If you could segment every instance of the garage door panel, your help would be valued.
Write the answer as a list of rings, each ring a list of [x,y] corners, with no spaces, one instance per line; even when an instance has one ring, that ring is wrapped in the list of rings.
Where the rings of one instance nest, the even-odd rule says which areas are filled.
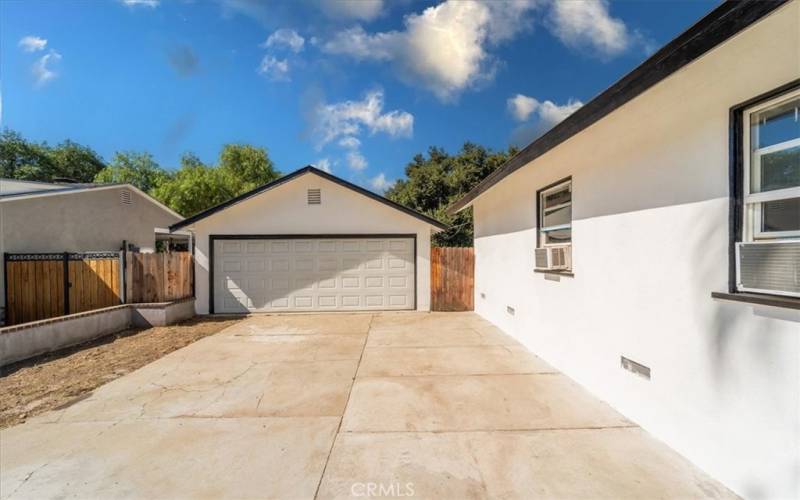
[[[245,245],[245,252],[248,254],[264,254],[266,249],[266,242],[251,242],[247,241]]]
[[[314,259],[310,257],[294,257],[294,271],[302,271],[309,272],[314,270]]]
[[[389,305],[394,306],[408,306],[407,297],[406,295],[389,295]]]
[[[327,239],[280,240],[220,240],[215,242],[214,280],[215,312],[249,312],[333,310],[353,310],[414,309],[414,240],[410,238],[353,238]]]
[[[291,242],[287,241],[271,241],[269,245],[270,253],[276,254],[277,253],[289,253],[291,250]]]
[[[307,240],[298,240],[294,242],[294,251],[300,253],[309,253],[314,251],[314,242]]]
[[[341,251],[344,253],[354,253],[362,252],[363,244],[364,242],[360,240],[343,240],[341,243]]]
[[[274,258],[270,260],[270,271],[275,272],[290,271],[290,259],[287,257],[282,257],[278,258]]]

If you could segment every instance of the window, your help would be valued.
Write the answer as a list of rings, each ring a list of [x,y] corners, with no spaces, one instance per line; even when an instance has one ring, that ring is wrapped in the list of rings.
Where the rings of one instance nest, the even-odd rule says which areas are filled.
[[[729,294],[747,293],[800,298],[800,82],[795,81],[731,109],[731,127],[733,151],[731,158],[732,186],[730,212],[731,221]]]
[[[744,124],[745,128],[743,138],[744,152],[744,229],[743,240],[750,241],[800,237],[800,91],[795,91],[744,110]]]
[[[571,243],[572,195],[572,183],[570,178],[559,182],[552,186],[543,189],[538,192],[538,222],[539,234],[538,241],[540,246],[562,245]]]

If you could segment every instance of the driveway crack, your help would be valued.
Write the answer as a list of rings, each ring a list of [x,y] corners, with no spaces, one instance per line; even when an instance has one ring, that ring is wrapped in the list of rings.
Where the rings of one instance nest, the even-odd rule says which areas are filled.
[[[358,377],[358,374],[366,347],[368,343],[369,335],[375,315],[371,315],[366,334],[358,360],[352,382],[348,392],[343,412],[340,417],[338,426],[326,458],[320,478],[318,482],[314,497],[315,500],[318,498],[322,482],[325,476],[331,455],[339,436],[340,435],[344,417],[347,411],[355,382]]]

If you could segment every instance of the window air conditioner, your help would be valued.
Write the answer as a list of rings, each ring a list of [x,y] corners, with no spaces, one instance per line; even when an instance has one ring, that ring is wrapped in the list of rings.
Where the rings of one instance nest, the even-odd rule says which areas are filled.
[[[549,246],[535,249],[535,265],[536,269],[547,270],[567,270],[571,269],[571,245],[559,245],[557,246]]]
[[[784,240],[780,241],[764,241],[748,243],[736,243],[736,260],[737,286],[739,291],[753,292],[800,297],[800,240]]]

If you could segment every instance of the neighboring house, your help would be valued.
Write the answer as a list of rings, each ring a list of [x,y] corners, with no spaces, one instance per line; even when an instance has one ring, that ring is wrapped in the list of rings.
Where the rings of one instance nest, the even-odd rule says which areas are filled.
[[[430,310],[430,233],[446,228],[441,223],[318,169],[307,167],[173,225],[171,230],[188,229],[194,233],[196,242],[195,281],[197,313],[226,313],[336,310]]]
[[[178,214],[130,184],[103,185],[30,183],[4,179],[0,179],[0,253],[38,253],[63,252],[119,251],[125,241],[146,252],[155,250],[156,228],[165,229],[183,218]],[[5,300],[4,273],[0,271],[0,307],[4,307]],[[28,191],[22,191],[27,183]]]
[[[84,185],[57,183],[49,183],[37,181],[32,181],[12,179],[6,179],[0,178],[0,196],[13,194],[37,191],[63,189],[69,187],[83,186]]]
[[[476,266],[475,310],[744,497],[800,498],[800,211],[800,0],[787,2],[726,2],[548,133],[534,141],[449,209],[451,213],[472,206],[474,213]]]

